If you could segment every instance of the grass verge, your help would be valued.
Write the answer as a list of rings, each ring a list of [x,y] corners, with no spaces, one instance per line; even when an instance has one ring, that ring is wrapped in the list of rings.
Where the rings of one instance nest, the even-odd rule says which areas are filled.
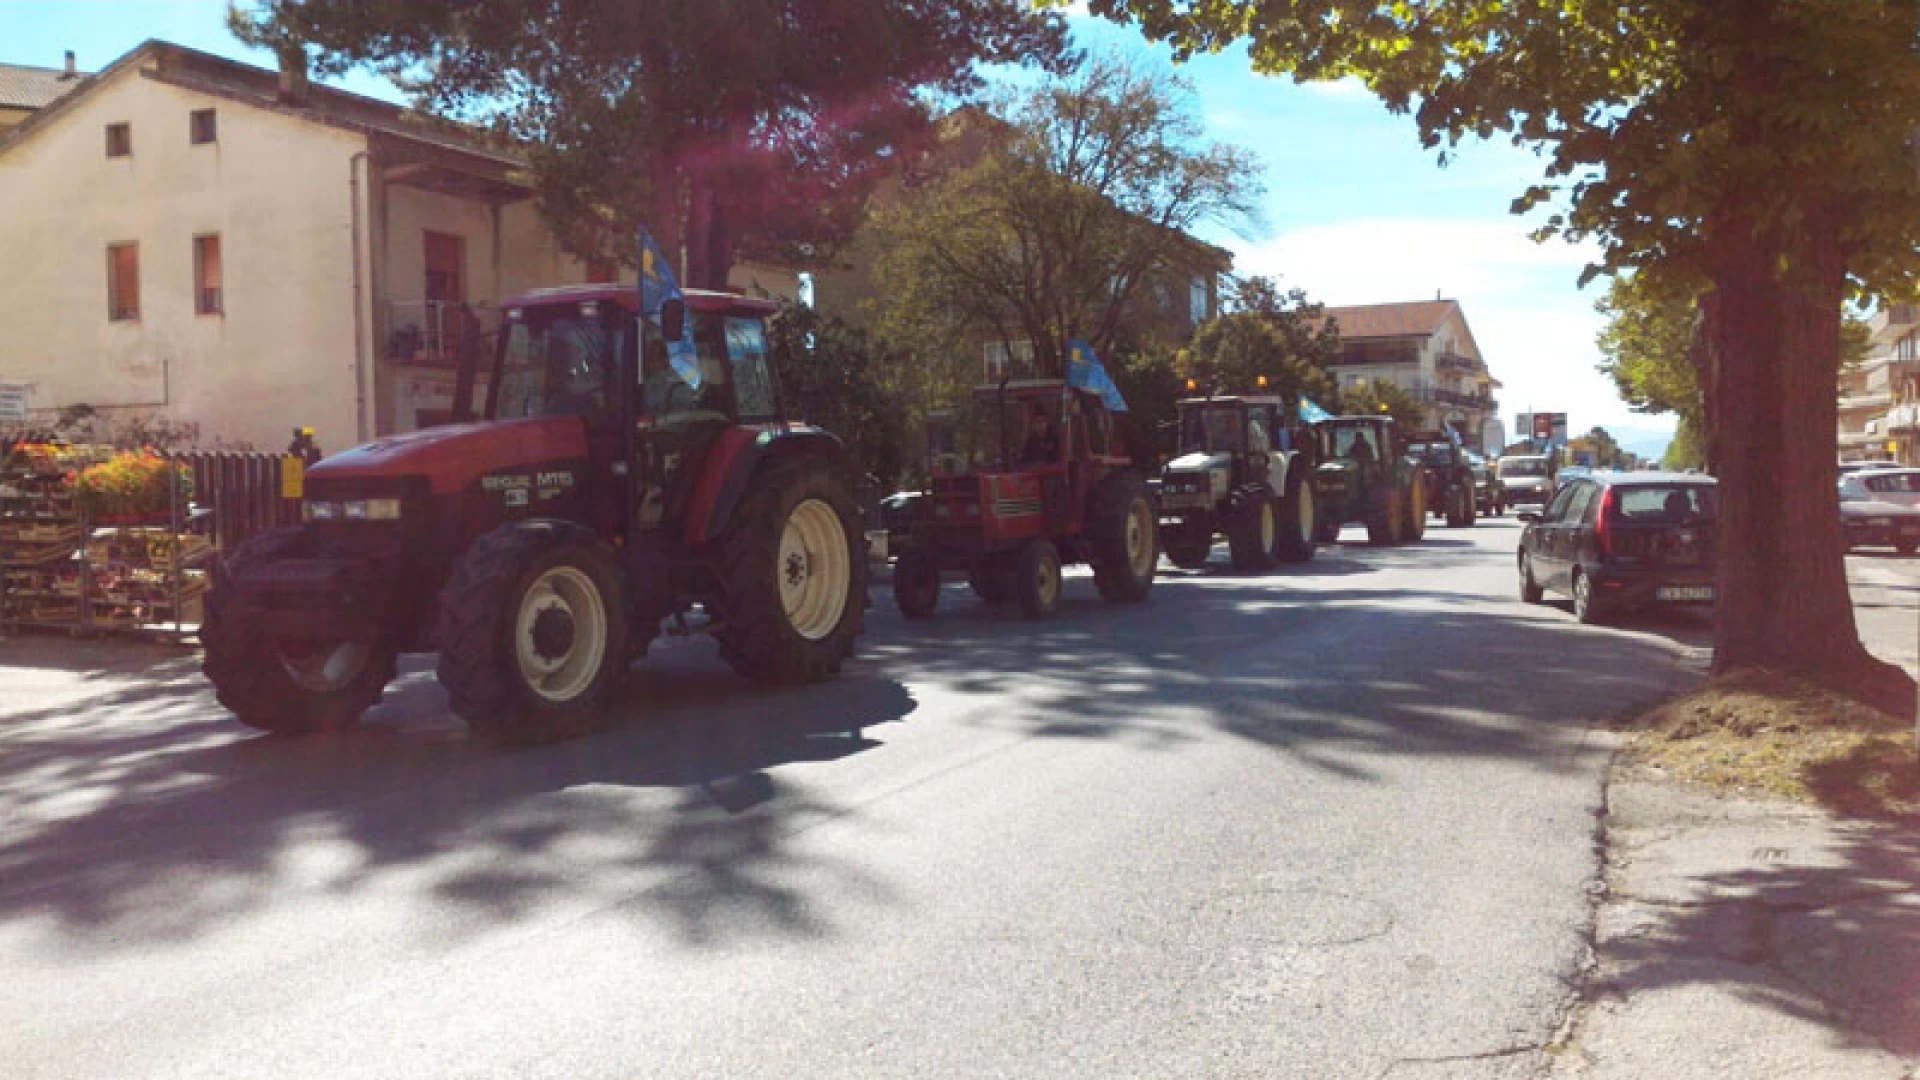
[[[1633,733],[1626,753],[1633,759],[1683,781],[1744,794],[1766,794],[1817,804],[1849,814],[1879,817],[1920,817],[1920,764],[1916,764],[1913,716],[1889,712],[1885,695],[1851,693],[1771,672],[1739,671],[1715,677],[1695,691],[1663,703],[1629,723]]]

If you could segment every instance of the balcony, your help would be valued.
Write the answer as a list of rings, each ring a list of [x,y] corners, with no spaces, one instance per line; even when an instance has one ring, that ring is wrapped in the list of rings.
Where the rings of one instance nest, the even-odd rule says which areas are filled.
[[[1840,398],[1839,411],[1846,412],[1889,408],[1892,403],[1892,393],[1887,390],[1869,391],[1849,394]]]
[[[457,368],[466,352],[471,349],[480,350],[482,355],[490,348],[492,335],[499,325],[499,310],[485,306],[427,302],[423,303],[391,303],[386,306],[388,331],[385,355],[389,363],[400,366],[450,370]]]
[[[1448,351],[1435,355],[1435,365],[1437,369],[1467,372],[1477,371],[1479,367],[1478,363],[1472,359],[1453,352]]]

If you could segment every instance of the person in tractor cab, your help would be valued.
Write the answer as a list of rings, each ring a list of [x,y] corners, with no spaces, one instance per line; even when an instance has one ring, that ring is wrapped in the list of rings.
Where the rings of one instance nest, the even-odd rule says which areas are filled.
[[[1036,405],[1030,414],[1027,438],[1022,450],[1021,464],[1027,466],[1043,465],[1057,462],[1060,456],[1060,441],[1050,413],[1045,405]]]

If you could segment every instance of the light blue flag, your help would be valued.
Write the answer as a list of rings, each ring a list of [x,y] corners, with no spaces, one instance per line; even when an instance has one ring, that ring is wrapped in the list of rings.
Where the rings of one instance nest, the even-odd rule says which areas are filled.
[[[1070,386],[1099,394],[1106,408],[1112,412],[1127,412],[1128,407],[1120,391],[1090,345],[1078,339],[1069,342],[1068,382]]]
[[[661,309],[668,300],[685,298],[672,271],[671,262],[662,252],[648,230],[643,225],[640,230],[640,281],[643,315],[657,328],[661,328]],[[684,321],[681,339],[666,344],[669,361],[674,370],[688,386],[698,390],[703,380],[693,336],[691,315]]]
[[[1297,411],[1302,422],[1309,423],[1318,423],[1333,419],[1329,413],[1310,399],[1303,396],[1300,400]]]

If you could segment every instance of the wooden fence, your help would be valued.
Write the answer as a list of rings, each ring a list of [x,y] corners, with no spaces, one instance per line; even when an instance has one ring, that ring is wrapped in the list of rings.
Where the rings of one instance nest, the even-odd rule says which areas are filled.
[[[211,530],[221,550],[230,552],[247,539],[265,530],[300,522],[300,499],[286,497],[291,489],[285,483],[286,469],[297,459],[285,454],[226,452],[186,452],[171,455],[191,470],[194,484],[193,502],[199,507],[212,510]]]

